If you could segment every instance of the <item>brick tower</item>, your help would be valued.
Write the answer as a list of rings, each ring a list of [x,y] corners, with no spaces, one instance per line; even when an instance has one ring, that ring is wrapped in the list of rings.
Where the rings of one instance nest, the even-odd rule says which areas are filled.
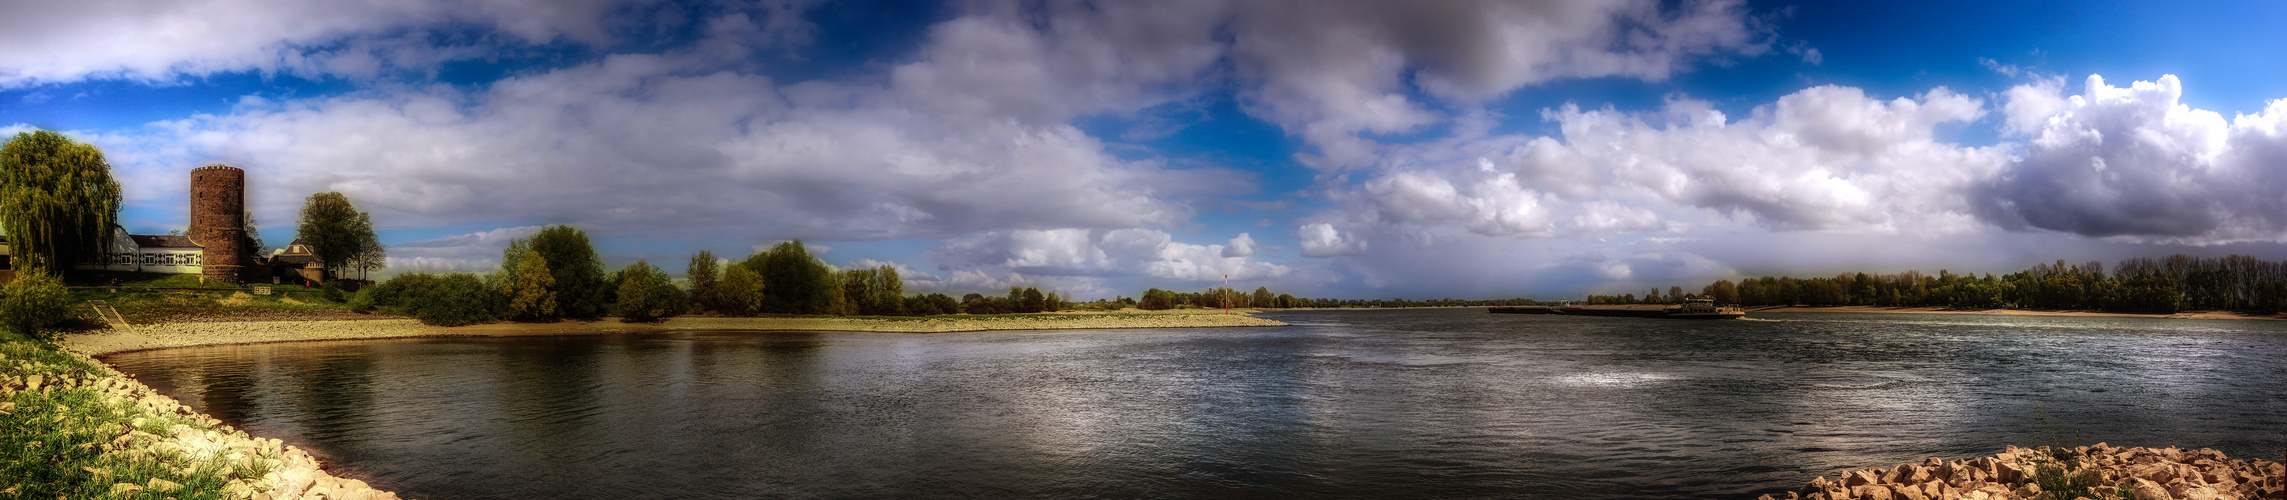
[[[249,243],[244,228],[244,198],[245,176],[243,169],[217,164],[192,170],[189,236],[202,246],[203,275],[208,279],[235,284],[243,283]]]

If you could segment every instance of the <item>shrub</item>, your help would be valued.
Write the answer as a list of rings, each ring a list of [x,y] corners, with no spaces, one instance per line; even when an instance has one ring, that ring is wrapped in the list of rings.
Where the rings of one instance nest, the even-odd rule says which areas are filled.
[[[347,306],[351,311],[361,313],[372,313],[377,308],[374,297],[377,287],[366,287],[353,294],[347,302]]]
[[[19,271],[17,279],[0,289],[0,323],[9,331],[34,339],[48,339],[49,328],[67,319],[70,305],[68,293],[58,278],[39,268],[26,268]]]
[[[320,288],[321,296],[326,300],[339,303],[346,301],[346,295],[340,285],[335,280],[328,280],[322,284]]]
[[[503,302],[496,291],[475,275],[456,272],[435,278],[435,286],[424,290],[414,290],[402,297],[404,310],[425,324],[440,326],[460,326],[490,322],[498,319]]]
[[[444,326],[459,326],[490,322],[499,318],[507,302],[495,288],[487,285],[484,280],[474,275],[461,273],[438,275],[422,273],[408,273],[393,278],[359,294],[369,307],[392,307],[429,325]]]
[[[963,305],[963,311],[969,314],[1005,314],[1011,312],[1006,301],[997,297],[980,297]]]
[[[940,293],[930,293],[906,300],[910,314],[922,316],[932,315],[953,314],[961,312],[961,306],[953,297]]]

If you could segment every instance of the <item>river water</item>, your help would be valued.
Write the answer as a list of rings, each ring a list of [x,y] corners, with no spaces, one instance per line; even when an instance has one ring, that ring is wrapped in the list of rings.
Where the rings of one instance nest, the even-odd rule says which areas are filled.
[[[676,334],[320,342],[174,349],[110,356],[107,361],[181,401],[245,430],[309,448],[335,471],[416,498],[1077,497],[1623,498],[1742,497],[1788,489],[1845,469],[1996,453],[2005,443],[2212,447],[2238,457],[2279,458],[2287,443],[2287,322],[1939,315],[1770,314],[1768,320],[1712,321],[1493,315],[1473,309],[1269,313],[1294,327],[928,334],[690,332]]]

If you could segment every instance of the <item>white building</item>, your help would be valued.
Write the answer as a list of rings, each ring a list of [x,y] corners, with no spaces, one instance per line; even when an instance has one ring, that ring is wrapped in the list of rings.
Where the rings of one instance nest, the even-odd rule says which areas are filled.
[[[112,237],[108,243],[110,256],[108,261],[99,263],[93,262],[74,265],[74,269],[87,270],[122,271],[175,274],[200,274],[203,270],[203,247],[186,236],[174,235],[130,235],[121,227],[115,226]]]

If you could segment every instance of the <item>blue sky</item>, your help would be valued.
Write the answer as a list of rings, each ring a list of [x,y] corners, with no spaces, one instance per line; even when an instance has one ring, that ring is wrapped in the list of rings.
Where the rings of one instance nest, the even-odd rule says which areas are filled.
[[[184,226],[188,169],[215,162],[248,169],[252,210],[273,246],[286,242],[303,196],[339,190],[373,214],[397,271],[489,271],[507,242],[553,222],[586,228],[614,267],[645,258],[675,270],[699,248],[732,258],[785,239],[803,239],[835,266],[899,265],[911,290],[965,292],[1037,284],[1085,299],[1233,283],[1316,297],[1573,297],[1765,274],[1828,275],[1848,270],[2009,272],[2039,262],[2185,253],[2287,258],[2287,138],[2286,6],[2275,2],[2117,3],[1599,1],[1551,5],[1495,2],[856,2],[466,1],[307,6],[233,0],[76,3],[7,3],[0,18],[0,128],[58,130],[104,147],[128,193],[130,230],[159,233]]]

